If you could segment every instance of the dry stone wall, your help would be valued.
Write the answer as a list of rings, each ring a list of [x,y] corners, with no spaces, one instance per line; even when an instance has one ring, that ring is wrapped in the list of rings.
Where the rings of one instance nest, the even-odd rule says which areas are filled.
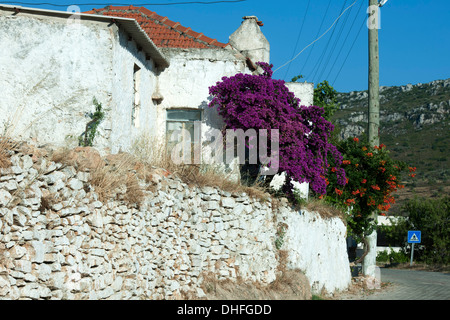
[[[201,288],[204,275],[211,271],[219,279],[238,279],[268,283],[276,279],[278,264],[276,242],[277,236],[277,212],[283,211],[283,216],[297,213],[289,209],[285,202],[274,208],[271,201],[264,202],[251,199],[245,194],[230,193],[209,187],[189,187],[177,178],[153,173],[152,189],[141,181],[145,196],[141,205],[127,205],[124,199],[126,188],[120,188],[111,200],[101,202],[89,181],[89,171],[78,171],[73,167],[19,153],[11,157],[12,167],[1,170],[0,187],[0,299],[174,299],[183,297],[183,292],[190,292],[199,297],[205,294]],[[332,240],[345,243],[345,236],[339,235]],[[319,245],[327,246],[326,240]],[[322,282],[327,279],[312,280]]]

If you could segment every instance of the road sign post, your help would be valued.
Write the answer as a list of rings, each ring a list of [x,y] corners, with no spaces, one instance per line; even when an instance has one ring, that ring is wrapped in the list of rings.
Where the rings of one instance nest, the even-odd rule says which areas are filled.
[[[410,265],[411,267],[413,263],[414,245],[416,243],[421,243],[421,231],[417,231],[417,230],[415,231],[408,231],[407,240],[408,238],[408,243],[411,243],[411,256]]]

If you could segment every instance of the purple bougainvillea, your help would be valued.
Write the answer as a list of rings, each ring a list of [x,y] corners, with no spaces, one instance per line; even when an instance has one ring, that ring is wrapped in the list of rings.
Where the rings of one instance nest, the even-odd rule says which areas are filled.
[[[324,109],[317,106],[306,106],[300,105],[300,101],[285,85],[285,81],[272,79],[272,65],[260,62],[258,64],[265,71],[259,75],[240,74],[230,77],[224,77],[214,86],[210,87],[209,91],[213,98],[209,105],[211,107],[217,106],[219,114],[223,117],[228,129],[257,129],[279,129],[279,172],[286,172],[288,178],[300,182],[309,182],[312,190],[320,194],[326,194],[326,176],[329,168],[327,159],[330,155],[334,160],[334,166],[333,174],[337,175],[338,184],[345,185],[346,181],[345,171],[341,168],[342,156],[335,146],[328,142],[334,128],[332,124],[323,117]],[[290,182],[284,186],[287,192],[291,192],[292,188]]]

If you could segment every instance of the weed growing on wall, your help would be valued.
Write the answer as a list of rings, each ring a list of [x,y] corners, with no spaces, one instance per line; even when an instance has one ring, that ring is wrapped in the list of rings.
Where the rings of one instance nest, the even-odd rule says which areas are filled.
[[[94,96],[93,103],[95,107],[95,112],[88,115],[92,120],[87,123],[85,131],[79,138],[79,145],[85,147],[92,147],[97,131],[98,126],[104,118],[105,114],[102,108],[102,104],[98,102],[98,101]]]

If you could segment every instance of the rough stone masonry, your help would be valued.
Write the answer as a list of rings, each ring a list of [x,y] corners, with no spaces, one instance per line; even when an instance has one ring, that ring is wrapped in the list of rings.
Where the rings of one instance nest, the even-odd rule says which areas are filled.
[[[146,197],[140,206],[129,205],[123,200],[124,188],[119,188],[115,197],[102,203],[93,187],[89,185],[89,170],[79,172],[73,167],[24,153],[16,153],[11,157],[12,167],[1,169],[0,188],[0,299],[180,299],[183,292],[190,292],[199,297],[205,297],[201,285],[205,273],[212,272],[220,279],[241,279],[268,284],[276,279],[278,264],[276,242],[278,222],[283,221],[289,226],[282,249],[289,252],[288,264],[303,269],[315,291],[325,288],[328,292],[346,289],[350,283],[350,273],[345,243],[345,224],[338,218],[322,219],[318,214],[294,211],[283,201],[276,208],[271,201],[254,200],[244,193],[229,193],[210,187],[190,187],[175,177],[153,174],[153,188],[146,188],[145,182],[141,182]]]

